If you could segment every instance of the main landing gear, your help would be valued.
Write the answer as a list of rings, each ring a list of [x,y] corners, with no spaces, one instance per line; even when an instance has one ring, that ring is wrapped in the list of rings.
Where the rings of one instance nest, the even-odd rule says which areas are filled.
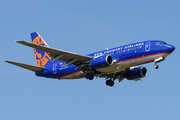
[[[111,80],[111,78],[108,80],[106,80],[106,85],[111,87],[114,86],[114,82],[115,81]],[[94,76],[92,73],[86,73],[85,77],[87,78],[85,79],[93,80]]]
[[[90,73],[86,73],[86,77],[85,75],[86,79],[93,80],[94,76],[94,75]]]
[[[112,87],[114,85],[114,81],[113,81],[110,79],[106,81],[106,85]]]

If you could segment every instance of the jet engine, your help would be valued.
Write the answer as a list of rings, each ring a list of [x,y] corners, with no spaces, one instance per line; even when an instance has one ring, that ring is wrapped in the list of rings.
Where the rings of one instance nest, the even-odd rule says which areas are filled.
[[[112,56],[108,56],[110,55],[106,56],[100,56],[93,59],[90,64],[92,65],[90,66],[94,69],[100,68],[104,68],[109,66],[113,64],[113,60]]]
[[[127,71],[125,75],[128,80],[133,80],[141,78],[146,76],[147,74],[147,69],[145,67],[139,66],[140,67],[131,68],[131,69]]]

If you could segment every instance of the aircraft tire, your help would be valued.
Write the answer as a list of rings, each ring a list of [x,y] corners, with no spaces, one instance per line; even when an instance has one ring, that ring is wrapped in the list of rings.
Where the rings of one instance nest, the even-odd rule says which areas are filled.
[[[106,80],[106,85],[109,86],[110,84],[110,80]]]
[[[86,79],[93,80],[94,76],[93,74],[89,73],[86,74]]]
[[[109,86],[111,87],[114,86],[114,81],[111,81]]]
[[[107,80],[106,83],[106,85],[111,87],[114,86],[114,81],[111,80]]]
[[[159,67],[156,63],[154,66],[155,69],[158,69]]]

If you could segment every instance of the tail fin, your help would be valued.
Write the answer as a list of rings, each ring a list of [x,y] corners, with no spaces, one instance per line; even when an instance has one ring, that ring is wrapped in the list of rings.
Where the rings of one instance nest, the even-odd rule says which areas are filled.
[[[43,67],[49,64],[52,64],[52,59],[47,52],[42,51],[34,48],[34,52],[37,65],[37,66],[42,67]],[[31,32],[32,43],[37,44],[43,46],[49,47],[39,34],[37,32],[33,32],[32,34]]]

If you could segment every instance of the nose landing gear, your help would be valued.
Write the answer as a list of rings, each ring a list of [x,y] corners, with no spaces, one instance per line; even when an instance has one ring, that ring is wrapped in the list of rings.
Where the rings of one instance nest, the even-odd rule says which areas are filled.
[[[155,65],[153,67],[156,69],[160,68],[158,67],[160,66],[155,63]]]
[[[158,66],[157,63],[165,60],[165,58],[164,57],[160,57],[154,60],[155,63],[154,68],[157,69],[160,67]]]

